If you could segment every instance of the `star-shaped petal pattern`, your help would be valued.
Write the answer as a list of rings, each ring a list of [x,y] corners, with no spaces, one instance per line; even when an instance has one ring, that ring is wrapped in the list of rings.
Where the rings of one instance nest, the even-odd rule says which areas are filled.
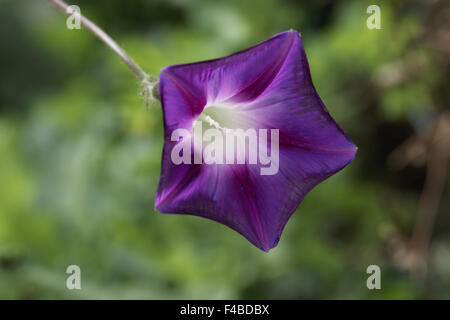
[[[161,175],[154,206],[163,213],[187,214],[201,216],[224,224],[240,233],[258,248],[267,251],[277,245],[284,227],[290,217],[307,193],[316,185],[342,169],[353,160],[357,149],[350,139],[331,117],[314,88],[301,38],[296,31],[290,30],[279,34],[251,48],[224,58],[196,63],[169,66],[163,69],[160,76],[160,91],[164,117],[165,138],[163,151]],[[231,123],[235,127],[279,130],[279,150],[278,173],[271,175],[261,175],[260,164],[174,164],[171,158],[171,150],[181,141],[171,141],[172,132],[180,127],[192,132],[194,121],[198,120],[206,107],[221,105],[227,115],[226,121],[219,116],[214,120]]]

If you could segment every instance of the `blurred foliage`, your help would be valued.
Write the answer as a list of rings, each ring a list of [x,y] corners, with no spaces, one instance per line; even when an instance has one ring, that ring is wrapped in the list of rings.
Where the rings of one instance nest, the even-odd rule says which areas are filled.
[[[450,298],[450,250],[449,187],[444,190],[428,259],[428,271],[425,279],[412,278],[398,250],[398,243],[410,237],[415,221],[425,174],[423,165],[393,172],[387,165],[386,158],[401,142],[417,132],[437,114],[448,108],[449,60],[448,44],[438,35],[448,36],[448,19],[441,17],[449,10],[443,1],[312,1],[308,4],[292,0],[244,0],[212,1],[208,0],[70,1],[112,35],[147,72],[157,75],[164,66],[220,57],[248,47],[279,32],[292,28],[302,33],[315,85],[330,112],[359,146],[357,157],[350,166],[314,189],[304,200],[287,225],[278,246],[267,254],[257,249],[235,232],[215,222],[191,216],[163,215],[154,210],[154,197],[159,177],[163,137],[162,112],[157,108],[146,111],[139,95],[139,83],[121,61],[86,30],[67,30],[63,15],[44,0],[0,0],[0,7],[0,217],[0,298],[12,299],[81,298],[93,299],[116,298],[245,298],[250,299],[353,298]],[[82,272],[82,290],[67,291],[65,269],[72,264],[80,265]],[[369,291],[366,287],[366,267],[372,264],[380,265],[382,272],[382,290]],[[368,30],[366,7],[377,2],[381,8],[381,30]]]

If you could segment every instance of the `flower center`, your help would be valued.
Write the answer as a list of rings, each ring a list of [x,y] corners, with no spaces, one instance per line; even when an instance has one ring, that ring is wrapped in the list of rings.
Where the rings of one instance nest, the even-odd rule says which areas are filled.
[[[240,111],[232,106],[224,105],[209,105],[204,108],[202,112],[194,123],[193,129],[195,134],[195,128],[201,124],[204,131],[211,128],[224,130],[229,129],[247,129],[250,127],[248,122],[246,119],[244,112]],[[194,137],[197,138],[202,138],[200,137]]]
[[[233,113],[234,111],[232,108],[225,106],[208,105],[210,106],[206,106],[193,125],[194,138],[201,140],[204,138],[201,136],[197,136],[200,132],[204,132],[209,129],[217,129],[222,130],[234,128],[235,124]],[[199,126],[202,126],[202,131],[198,130]]]

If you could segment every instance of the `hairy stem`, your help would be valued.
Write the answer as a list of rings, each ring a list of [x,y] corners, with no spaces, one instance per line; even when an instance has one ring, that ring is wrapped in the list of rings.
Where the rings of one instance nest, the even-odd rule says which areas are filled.
[[[103,42],[115,53],[119,56],[122,60],[136,76],[141,82],[142,88],[141,96],[142,94],[146,101],[147,106],[150,99],[158,99],[157,95],[154,94],[153,89],[156,85],[156,81],[152,81],[149,75],[135,62],[133,60],[112,38],[93,22],[84,16],[80,12],[79,14],[80,23],[87,29],[91,32],[99,39]],[[67,15],[73,14],[68,10],[69,6],[68,4],[61,0],[47,0],[54,5]]]

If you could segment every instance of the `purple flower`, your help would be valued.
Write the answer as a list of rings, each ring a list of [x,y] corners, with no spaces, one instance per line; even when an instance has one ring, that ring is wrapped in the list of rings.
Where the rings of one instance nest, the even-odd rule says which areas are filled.
[[[196,63],[170,66],[163,69],[160,78],[160,91],[164,117],[165,138],[162,161],[162,171],[154,206],[163,213],[189,214],[205,217],[222,223],[239,232],[258,248],[267,251],[277,245],[284,226],[303,198],[313,187],[343,168],[353,160],[357,149],[350,139],[330,116],[313,86],[307,60],[301,39],[297,32],[291,30],[279,34],[251,48],[224,58]],[[203,146],[197,142],[205,140],[205,136],[196,136],[196,127],[200,124],[207,128],[218,129],[222,131],[240,129],[245,130],[252,129],[259,130],[258,152],[253,156],[251,149],[244,157],[244,164],[238,160],[239,149],[234,153],[235,161],[229,161],[216,150],[209,154],[217,156],[215,163],[209,163]],[[174,150],[179,156],[183,161],[173,161]],[[250,137],[243,146],[249,149]]]

